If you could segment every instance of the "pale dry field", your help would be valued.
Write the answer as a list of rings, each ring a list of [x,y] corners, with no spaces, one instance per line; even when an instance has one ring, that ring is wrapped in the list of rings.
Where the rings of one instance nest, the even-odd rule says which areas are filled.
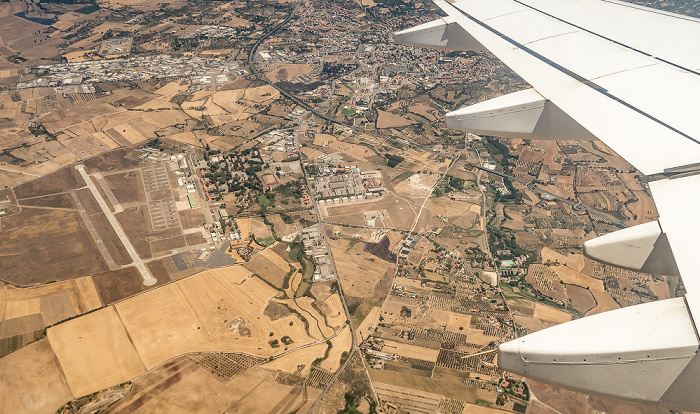
[[[128,381],[146,371],[141,362],[118,315],[113,307],[108,307],[47,329],[47,336],[72,394],[76,398]]]
[[[542,260],[559,261],[559,263],[567,263],[569,266],[552,266],[550,267],[564,283],[578,285],[582,287],[589,287],[591,292],[597,301],[598,305],[585,314],[591,315],[619,308],[619,306],[610,295],[609,293],[605,291],[603,281],[589,276],[584,275],[575,269],[583,269],[585,263],[583,255],[574,255],[581,257],[565,256],[548,248],[543,248],[541,254]]]
[[[317,319],[316,312],[310,314],[307,309],[298,301],[302,298],[296,300],[292,299],[276,299],[275,302],[281,303],[287,306],[302,315],[307,319],[309,327],[308,328],[308,333],[310,337],[316,340],[326,339],[328,335],[324,335],[324,328],[327,328],[323,318]]]
[[[301,150],[302,154],[308,159],[314,159],[324,154],[321,151],[314,149],[310,147],[302,147]]]
[[[0,384],[2,384],[2,404],[0,411],[8,413],[34,413],[41,414],[49,412],[56,412],[60,407],[73,398],[57,363],[56,358],[47,340],[43,339],[26,346],[0,359]]]
[[[255,103],[263,104],[268,103],[278,98],[280,94],[275,88],[269,85],[265,85],[258,87],[245,89],[244,96],[243,94],[242,100],[249,101]]]
[[[423,198],[427,197],[431,194],[433,186],[439,181],[440,176],[436,175],[420,174],[415,174],[396,185],[395,188],[396,193],[402,196],[416,198]]]
[[[538,331],[553,326],[557,324],[543,319],[539,319],[532,316],[514,315],[514,320],[517,324],[526,328],[532,331]]]
[[[178,81],[174,81],[168,83],[157,90],[154,93],[158,95],[162,95],[171,96],[177,93],[188,89],[188,84],[183,84]]]
[[[298,350],[269,362],[264,365],[266,369],[276,370],[288,373],[295,373],[297,370],[299,365],[304,365],[304,368],[300,371],[301,375],[307,375],[311,368],[311,363],[318,358],[322,358],[325,354],[327,347],[326,343],[325,342]]]
[[[471,323],[472,316],[453,312],[449,312],[448,321],[445,329],[451,332],[460,333],[466,329],[468,329]]]
[[[293,273],[290,277],[289,282],[289,288],[286,289],[285,292],[289,297],[294,297],[297,290],[298,289],[303,277],[303,275],[298,269],[297,271]]]
[[[186,122],[189,118],[184,112],[180,111],[163,111],[159,112],[146,112],[141,115],[141,119],[145,122],[153,125],[159,128],[166,128],[176,124],[181,124]]]
[[[289,413],[293,412],[303,404],[305,395],[300,386],[296,386],[281,384],[271,380],[265,380],[258,386],[252,390],[243,398],[225,410],[226,413],[235,414],[259,413],[280,414]]]
[[[533,315],[535,318],[542,319],[558,323],[562,323],[567,322],[571,320],[571,314],[567,312],[539,303],[535,303],[534,313]]]
[[[256,239],[263,239],[268,238],[273,236],[272,232],[269,226],[266,225],[261,219],[253,218],[251,222],[250,228],[250,232],[254,234]]]
[[[170,135],[166,138],[185,144],[199,146],[201,144],[192,132],[184,132],[176,134]]]
[[[144,111],[149,110],[158,110],[162,111],[166,110],[173,111],[180,111],[180,108],[174,103],[170,101],[171,95],[156,98],[137,107],[136,108]],[[164,88],[168,86],[166,85]]]
[[[384,111],[378,110],[377,128],[381,129],[386,128],[401,127],[413,124],[415,122],[394,114]]]
[[[305,64],[279,64],[270,72],[264,75],[269,79],[274,82],[293,79],[299,76],[305,75],[311,72],[317,65]]]
[[[103,306],[90,276],[32,287],[18,288],[8,285],[0,286],[0,321],[42,312],[42,317],[47,325],[57,322],[56,317],[51,311],[51,307],[47,306],[51,301],[47,298],[58,297],[65,298],[61,302],[66,303],[66,301],[72,305],[73,314],[68,316],[84,313]],[[43,299],[44,303],[43,310],[41,304]]]
[[[466,404],[462,413],[465,414],[502,414],[509,413],[512,411],[507,411],[495,408],[492,408],[481,405],[470,404]]]
[[[541,253],[542,255],[543,261],[549,260],[554,261],[558,261],[561,265],[566,264],[570,268],[580,273],[583,270],[585,262],[585,257],[581,254],[570,254],[565,256],[561,254],[556,252],[549,248],[544,248]]]
[[[652,292],[658,296],[660,300],[667,299],[671,298],[668,285],[666,282],[662,281],[655,282],[651,281],[646,283]]]
[[[422,282],[420,280],[402,277],[398,276],[393,279],[393,284],[396,285],[400,285],[415,288],[422,288],[421,285]]]
[[[279,292],[259,279],[249,276],[250,272],[239,265],[207,271],[171,284],[172,290],[156,289],[120,303],[119,311],[145,363],[154,364],[175,356],[187,345],[197,351],[237,351],[261,357],[267,357],[281,352],[281,348],[271,348],[266,342],[288,335],[294,341],[295,347],[313,342],[304,329],[304,325],[295,314],[272,321],[262,313],[268,303]],[[159,312],[160,306],[166,300],[181,302],[171,313],[177,312],[179,316],[170,315],[163,321],[153,321],[154,317],[140,316],[149,312]],[[250,330],[250,336],[241,335],[241,332],[226,326],[239,317],[244,320],[245,328]],[[165,351],[154,346],[160,342]],[[173,340],[163,341],[159,340],[171,336]],[[182,325],[180,320],[194,322]],[[125,302],[132,302],[126,310]],[[184,344],[177,343],[181,337]]]
[[[381,314],[381,307],[373,307],[364,319],[359,325],[356,329],[357,339],[358,343],[365,338],[366,338],[373,333],[367,329],[371,325],[376,328]]]
[[[335,330],[326,324],[324,316],[319,313],[312,305],[315,299],[308,297],[304,296],[297,299],[296,300],[297,305],[311,316],[314,320],[318,321],[319,326],[324,339],[335,333]]]
[[[379,228],[383,227],[403,229],[407,230],[410,229],[416,214],[413,209],[412,203],[405,199],[390,193],[379,198],[366,200],[335,204],[326,204],[325,207],[320,209],[323,215],[333,222],[355,225],[360,225],[364,226],[368,225],[368,221],[364,214],[370,212],[382,211],[386,210],[386,217],[381,221],[378,217],[375,221],[375,227]]]
[[[327,359],[321,362],[320,367],[332,372],[337,371],[340,367],[340,360],[343,352],[349,352],[352,345],[352,334],[348,325],[336,337],[331,340],[332,347],[328,355]]]
[[[132,340],[146,369],[152,369],[172,357],[206,348],[206,338],[189,306],[180,289],[173,284],[158,289],[158,294],[140,295],[115,305],[117,311],[130,334]]]
[[[313,144],[319,146],[323,146],[331,143],[336,141],[338,139],[333,135],[317,133],[314,138]]]
[[[425,205],[424,214],[426,214],[425,209],[429,209],[429,212],[435,213],[448,218],[448,223],[456,225],[463,228],[469,228],[479,219],[480,205],[462,201],[454,201],[444,196],[437,198],[432,198],[427,201]]]
[[[305,330],[303,323],[295,313],[273,321],[263,314],[268,302],[279,293],[256,277],[249,277],[250,272],[239,266],[231,266],[207,271],[124,300],[115,305],[69,321],[49,329],[48,336],[73,395],[77,397],[124,382],[177,356],[192,352],[240,352],[264,358],[314,342]],[[287,347],[272,348],[267,342],[288,335],[294,343]],[[232,324],[242,318],[244,326]]]
[[[327,240],[332,252],[334,260],[339,276],[342,280],[344,293],[351,296],[367,298],[373,295],[376,285],[388,269],[395,269],[395,264],[387,262],[365,251],[363,243],[358,243],[350,248],[350,240],[346,239]]]
[[[217,413],[226,411],[229,407],[242,399],[267,379],[273,379],[275,374],[255,368],[250,369],[238,375],[227,381],[222,379],[196,364],[186,357],[180,357],[165,366],[159,367],[134,380],[134,386],[131,392],[114,406],[110,411],[115,412],[136,412],[157,414],[188,413],[200,412],[207,413]]]
[[[327,148],[344,153],[353,158],[360,160],[366,160],[366,157],[370,157],[376,154],[372,150],[364,146],[357,145],[338,140],[330,142],[327,146]]]
[[[237,218],[235,219],[237,227],[242,238],[247,238],[251,232],[251,230],[252,218]]]
[[[251,111],[251,107],[238,103],[244,97],[244,90],[240,89],[234,90],[219,91],[211,95],[211,101],[228,112],[228,114],[232,116],[232,120],[242,119],[242,115],[247,111]],[[258,112],[256,110],[251,112]]]
[[[384,347],[382,351],[410,358],[414,358],[432,362],[436,362],[439,353],[439,349],[431,349],[403,343],[385,340]]]
[[[346,320],[346,316],[339,294],[335,293],[327,298],[324,302],[327,306],[326,310],[324,313],[326,320],[327,325],[335,329],[339,328]]]
[[[281,270],[285,272],[289,272],[290,268],[290,263],[273,251],[271,247],[267,248],[259,253],[261,255],[267,259]]]
[[[438,119],[436,115],[439,111],[432,107],[428,105],[424,104],[418,104],[412,106],[408,108],[409,111],[420,115],[427,119],[429,121],[434,121]]]
[[[227,111],[226,111],[221,107],[209,101],[206,97],[205,99],[194,101],[183,102],[181,106],[185,113],[193,118],[199,119],[205,116],[213,116],[228,115]]]

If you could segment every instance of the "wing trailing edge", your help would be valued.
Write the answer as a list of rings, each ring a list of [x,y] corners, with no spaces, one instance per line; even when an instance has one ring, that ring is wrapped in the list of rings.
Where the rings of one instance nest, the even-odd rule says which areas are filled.
[[[486,50],[482,44],[466,31],[452,18],[448,16],[408,29],[398,32],[394,34],[394,41],[397,43],[410,46],[423,47],[440,50],[459,51],[482,51]]]
[[[698,373],[700,366],[697,355],[698,340],[688,309],[683,298],[675,298],[628,307],[587,317],[539,331],[501,345],[498,354],[498,364],[505,369],[516,374],[588,393],[611,395],[627,399],[646,402],[666,402],[678,409],[692,410],[697,407],[686,399],[679,401],[673,397],[688,387],[683,376]]]
[[[552,102],[546,99],[532,88],[508,94],[451,112],[446,115],[446,127],[474,133],[509,138],[539,139],[590,140],[597,138]]]
[[[583,246],[583,252],[585,256],[606,264],[639,272],[672,276],[681,276],[678,268],[666,234],[663,233],[658,221],[653,221],[614,232],[586,241]]]
[[[504,370],[575,390],[661,405],[687,411],[700,411],[700,395],[697,391],[697,379],[700,375],[699,337],[693,320],[700,318],[700,283],[697,250],[700,243],[700,191],[700,174],[696,165],[700,156],[700,123],[692,116],[700,89],[700,73],[694,59],[683,58],[692,47],[675,47],[665,59],[643,50],[650,42],[637,40],[639,32],[656,40],[650,51],[668,51],[674,37],[693,39],[700,37],[700,21],[639,7],[629,13],[629,4],[611,0],[457,0],[453,1],[433,0],[449,16],[396,34],[397,43],[446,50],[476,50],[484,46],[535,88],[484,102],[447,114],[448,127],[495,136],[522,138],[587,139],[598,138],[642,173],[656,179],[648,183],[660,214],[660,221],[615,232],[586,243],[587,256],[620,267],[659,274],[682,275],[687,294],[682,298],[653,302],[607,312],[549,328],[499,346],[498,365]],[[608,14],[599,12],[614,6],[616,16],[603,19]],[[627,33],[631,23],[638,29],[634,34]]]

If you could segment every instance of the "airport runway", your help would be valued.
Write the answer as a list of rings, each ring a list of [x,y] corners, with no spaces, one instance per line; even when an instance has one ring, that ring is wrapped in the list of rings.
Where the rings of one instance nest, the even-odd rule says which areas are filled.
[[[114,261],[104,242],[94,226],[82,203],[77,195],[75,190],[70,190],[69,192],[77,206],[78,210],[90,232],[95,240],[105,259],[111,271],[120,268]]]
[[[134,265],[136,266],[144,280],[144,285],[149,286],[154,285],[157,281],[149,272],[143,261],[138,255],[130,241],[114,216],[103,198],[85,170],[83,165],[77,165],[76,168],[86,183],[100,207],[122,242],[122,243],[131,257]]]

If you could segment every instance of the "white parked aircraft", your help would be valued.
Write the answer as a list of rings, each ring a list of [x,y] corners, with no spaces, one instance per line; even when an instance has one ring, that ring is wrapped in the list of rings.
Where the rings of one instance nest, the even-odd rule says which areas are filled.
[[[609,234],[584,243],[584,254],[607,264],[650,273],[682,276],[687,292],[686,297],[659,301],[616,310],[559,325],[501,345],[497,363],[507,371],[583,392],[605,395],[690,411],[700,411],[700,372],[699,339],[695,320],[700,320],[700,58],[700,20],[613,0],[434,0],[448,16],[395,34],[396,43],[449,50],[489,50],[533,87],[446,114],[448,127],[495,136],[540,139],[599,139],[647,176],[659,213],[659,220]]]

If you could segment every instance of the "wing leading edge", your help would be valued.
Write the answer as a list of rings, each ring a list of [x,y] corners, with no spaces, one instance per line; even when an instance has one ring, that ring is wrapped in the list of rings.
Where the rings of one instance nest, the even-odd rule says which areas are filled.
[[[395,34],[397,43],[451,50],[489,50],[534,87],[446,114],[448,127],[502,137],[545,139],[600,139],[648,177],[660,216],[659,220],[591,240],[584,245],[584,253],[600,261],[635,270],[681,275],[688,293],[684,298],[670,299],[612,311],[553,327],[499,346],[498,364],[506,370],[580,391],[660,404],[681,410],[700,411],[700,395],[695,391],[695,380],[700,374],[699,340],[693,320],[700,318],[700,281],[692,276],[700,270],[694,251],[700,244],[700,216],[696,212],[700,195],[692,191],[700,186],[700,103],[700,55],[689,53],[700,40],[700,20],[611,0],[459,0],[449,3],[442,0],[433,0],[448,16]]]

